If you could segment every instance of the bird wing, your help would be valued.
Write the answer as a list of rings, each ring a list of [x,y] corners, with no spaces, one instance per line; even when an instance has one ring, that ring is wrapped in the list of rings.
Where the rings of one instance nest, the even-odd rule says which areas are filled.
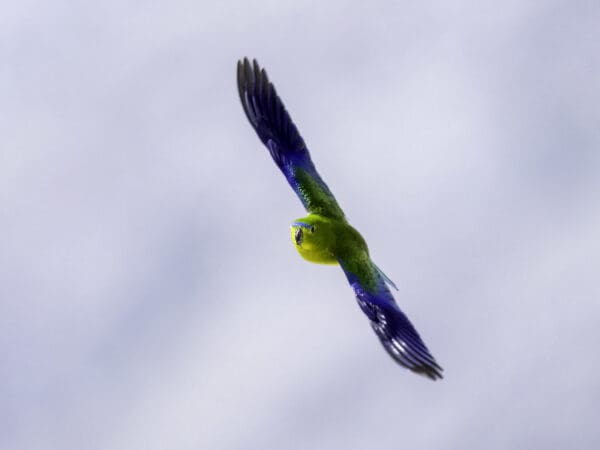
[[[435,380],[442,377],[442,369],[431,354],[407,316],[399,309],[391,293],[381,272],[366,254],[339,261],[350,284],[354,290],[359,306],[371,321],[371,325],[386,350],[393,359],[406,368]]]
[[[252,66],[246,57],[243,61],[238,61],[237,72],[237,81],[240,98],[245,114],[261,140],[269,150],[273,159],[285,176],[287,180],[302,202],[308,212],[340,220],[345,220],[344,214],[331,192],[316,170],[304,141],[277,94],[275,88],[268,78],[266,71],[260,68],[255,59]]]

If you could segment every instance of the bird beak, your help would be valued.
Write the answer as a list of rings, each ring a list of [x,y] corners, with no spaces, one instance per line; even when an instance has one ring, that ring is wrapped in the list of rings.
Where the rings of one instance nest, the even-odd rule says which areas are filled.
[[[298,227],[295,232],[294,236],[296,244],[296,245],[300,246],[302,242],[303,238],[303,232],[301,228],[299,227]]]

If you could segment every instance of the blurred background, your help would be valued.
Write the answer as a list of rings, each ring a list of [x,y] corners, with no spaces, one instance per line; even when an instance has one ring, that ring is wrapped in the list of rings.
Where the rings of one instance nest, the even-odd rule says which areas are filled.
[[[593,1],[268,2],[80,2],[27,0],[4,5],[0,29],[0,449],[13,449],[479,449],[598,449],[600,306],[600,3]],[[235,64],[242,56],[255,57],[266,68],[313,154],[313,160],[348,216],[367,239],[374,260],[400,286],[396,298],[444,369],[445,379],[435,383],[396,366],[380,346],[339,268],[307,264],[290,243],[289,224],[305,212],[244,117],[235,86]]]

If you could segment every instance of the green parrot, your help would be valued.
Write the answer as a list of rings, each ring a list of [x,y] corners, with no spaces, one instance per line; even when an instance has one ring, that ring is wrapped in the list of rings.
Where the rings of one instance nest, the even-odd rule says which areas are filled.
[[[405,314],[399,309],[388,286],[397,287],[371,260],[366,242],[359,232],[349,224],[342,210],[329,189],[316,170],[304,141],[277,94],[264,69],[254,60],[252,64],[245,58],[237,64],[237,80],[240,99],[246,115],[252,126],[308,212],[307,216],[295,220],[291,226],[291,238],[296,249],[305,260],[321,264],[339,264],[353,289],[360,307],[370,320],[371,325],[387,352],[396,362],[413,371],[435,380],[442,377],[442,368],[436,361]]]

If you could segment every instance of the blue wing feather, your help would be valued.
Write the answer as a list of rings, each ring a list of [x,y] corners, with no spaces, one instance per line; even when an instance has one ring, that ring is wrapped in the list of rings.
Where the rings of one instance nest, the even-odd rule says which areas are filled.
[[[408,318],[398,307],[384,279],[373,263],[369,261],[371,274],[376,277],[375,289],[368,289],[355,274],[349,271],[347,265],[341,262],[342,267],[356,295],[359,306],[371,321],[371,325],[389,355],[397,362],[406,368],[435,380],[442,377],[442,368],[435,360],[422,340],[417,331]]]
[[[344,215],[331,192],[316,170],[304,141],[279,97],[273,85],[269,80],[265,70],[260,68],[255,59],[252,64],[246,59],[238,62],[237,73],[238,90],[243,108],[248,119],[262,142],[268,149],[273,159],[308,211],[343,220]]]

